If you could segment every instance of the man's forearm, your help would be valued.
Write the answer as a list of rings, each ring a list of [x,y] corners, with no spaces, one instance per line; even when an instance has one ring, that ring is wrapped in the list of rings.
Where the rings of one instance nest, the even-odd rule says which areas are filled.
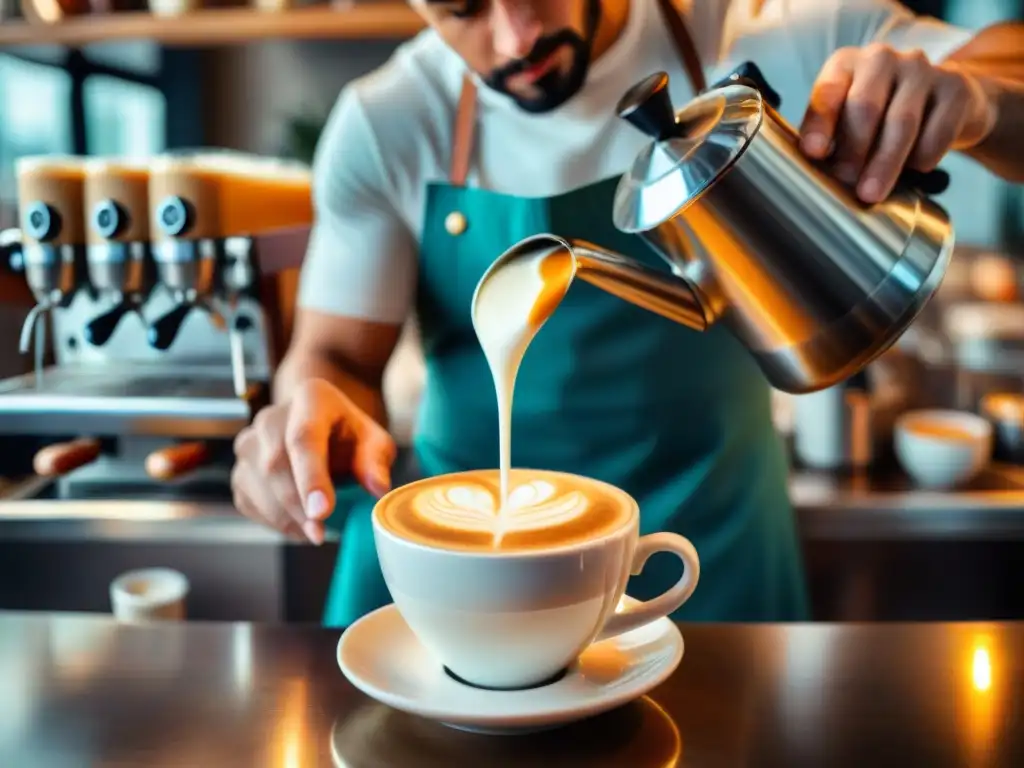
[[[1024,150],[1021,143],[1021,131],[1024,124],[1024,23],[1004,23],[983,30],[970,42],[950,58],[950,62],[955,64],[978,80],[994,107],[995,121],[992,130],[982,142],[964,152],[1001,177],[1014,182],[1024,182]]]
[[[1024,128],[1024,83],[981,77],[983,85],[995,104],[998,116],[992,131],[981,143],[965,152],[969,156],[1003,178],[1016,183],[1024,183],[1024,144],[1021,139]]]
[[[287,401],[298,385],[311,379],[320,378],[331,382],[349,397],[352,401],[381,425],[388,427],[388,417],[383,396],[381,383],[367,381],[346,370],[343,364],[332,361],[327,357],[309,353],[295,354],[289,353],[279,367],[273,382],[273,400],[278,403]]]

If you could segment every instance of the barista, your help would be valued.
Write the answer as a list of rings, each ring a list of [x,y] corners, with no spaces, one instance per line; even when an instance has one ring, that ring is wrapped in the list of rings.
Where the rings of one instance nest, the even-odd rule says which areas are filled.
[[[1024,29],[1008,24],[973,35],[882,0],[469,0],[415,3],[430,28],[400,48],[382,68],[344,89],[321,139],[314,169],[317,222],[304,267],[294,340],[275,382],[275,401],[237,438],[233,486],[237,507],[255,521],[321,542],[325,520],[342,531],[341,551],[325,614],[326,624],[339,627],[390,601],[374,551],[369,515],[375,498],[389,489],[395,450],[381,394],[382,372],[415,305],[428,370],[413,447],[420,473],[433,475],[498,464],[496,404],[491,377],[470,323],[470,301],[476,282],[495,257],[520,239],[542,231],[589,240],[654,264],[646,245],[614,230],[611,193],[646,139],[614,114],[617,101],[628,88],[654,71],[668,70],[677,105],[745,60],[754,60],[781,95],[783,116],[801,129],[803,148],[814,159],[830,156],[836,172],[866,203],[885,199],[904,166],[930,171],[948,151],[965,152],[1002,177],[1024,179],[1024,154],[1015,148],[1024,109]],[[643,532],[674,530],[692,539],[702,559],[701,587],[674,618],[690,620],[775,621],[808,619],[808,602],[794,517],[787,495],[787,456],[771,422],[769,386],[747,352],[721,327],[699,334],[579,284],[533,343],[517,380],[512,434],[514,464],[578,473],[610,482],[638,498]],[[641,600],[659,592],[678,576],[655,558],[628,589]],[[335,491],[331,477],[347,476],[356,482]]]

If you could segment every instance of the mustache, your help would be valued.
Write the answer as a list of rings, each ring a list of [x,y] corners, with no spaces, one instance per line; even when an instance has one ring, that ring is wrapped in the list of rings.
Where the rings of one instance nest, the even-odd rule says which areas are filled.
[[[509,78],[524,72],[542,62],[564,45],[579,45],[585,42],[577,33],[570,29],[564,29],[539,39],[526,57],[515,60],[493,71],[486,79],[489,84],[501,84]]]

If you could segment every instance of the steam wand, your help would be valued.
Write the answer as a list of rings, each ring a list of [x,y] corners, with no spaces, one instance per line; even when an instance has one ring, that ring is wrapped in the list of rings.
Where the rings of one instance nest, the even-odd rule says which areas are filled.
[[[34,338],[34,367],[35,383],[41,383],[43,375],[46,333],[45,314],[53,308],[53,303],[49,297],[37,302],[28,313],[22,327],[19,340],[19,352],[23,355],[27,354]],[[5,255],[8,268],[15,273],[25,273],[25,263],[21,229],[14,228],[0,231],[0,252]]]

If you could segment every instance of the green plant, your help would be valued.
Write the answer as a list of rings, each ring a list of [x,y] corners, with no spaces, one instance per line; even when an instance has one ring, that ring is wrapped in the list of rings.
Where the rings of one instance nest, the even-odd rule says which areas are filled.
[[[327,117],[316,114],[307,113],[291,116],[286,119],[284,134],[284,145],[282,152],[284,156],[306,163],[312,163],[317,143],[326,123]]]

